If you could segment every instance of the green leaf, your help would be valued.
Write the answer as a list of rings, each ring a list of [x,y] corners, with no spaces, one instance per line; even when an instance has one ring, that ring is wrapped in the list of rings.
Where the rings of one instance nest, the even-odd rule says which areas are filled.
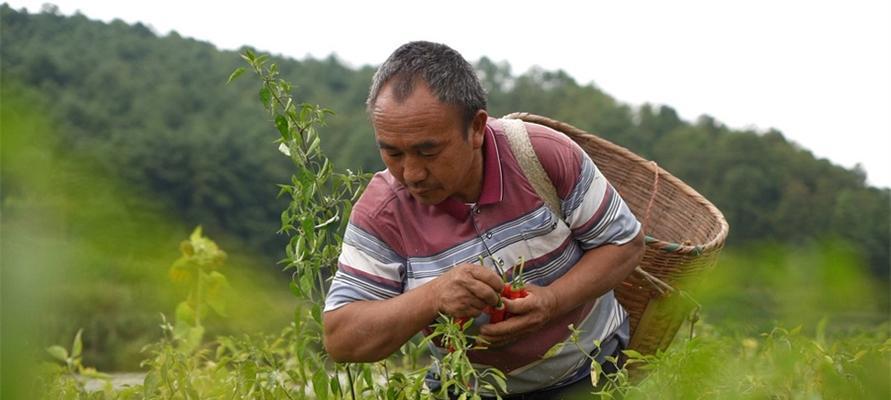
[[[295,247],[295,255],[297,256],[298,260],[302,260],[305,256],[306,248],[306,240],[305,236],[300,236],[297,241]]]
[[[565,342],[560,342],[551,347],[542,357],[542,359],[547,359],[553,357],[559,353],[564,347],[565,346]]]
[[[313,240],[315,231],[314,226],[314,221],[312,217],[307,217],[303,219],[302,224],[303,233],[307,238],[307,240]]]
[[[264,86],[264,87],[259,90],[259,97],[264,106],[268,108],[270,105],[271,97],[271,93],[268,88]]]
[[[506,378],[500,373],[493,375],[493,378],[498,388],[499,388],[501,392],[505,392],[507,391]]]
[[[286,118],[280,114],[275,115],[275,123],[276,127],[284,140],[288,140],[289,136],[288,123]]]
[[[177,306],[175,312],[175,319],[178,325],[182,324],[189,326],[195,326],[195,311],[190,304],[186,301],[181,301]]]
[[[373,387],[374,385],[370,367],[368,364],[363,364],[362,367],[362,373],[365,384],[369,387]]]
[[[626,350],[622,350],[622,352],[630,358],[633,359],[642,359],[644,358],[642,354],[634,350],[628,349]]]
[[[602,365],[595,360],[591,364],[590,375],[591,383],[593,387],[597,387],[600,377],[602,373]]]
[[[193,231],[190,235],[190,240],[193,241],[197,241],[201,239],[203,230],[201,225],[199,225],[195,227]]]
[[[315,284],[314,279],[311,275],[307,274],[302,274],[299,279],[300,288],[302,292],[307,294],[311,294],[313,290]]]
[[[75,336],[74,340],[73,340],[71,356],[73,358],[77,358],[81,356],[82,350],[82,329],[79,329]]]
[[[298,284],[293,280],[292,279],[289,283],[289,287],[293,295],[298,298],[302,298],[304,296],[303,295]]]
[[[231,288],[226,277],[217,271],[211,271],[206,277],[207,284],[206,289],[206,301],[210,308],[220,316],[227,317],[225,295]]]
[[[311,307],[311,314],[314,320],[320,323],[322,322],[322,310],[321,306],[317,303],[313,303]]]
[[[303,122],[304,122],[308,121],[312,111],[313,106],[307,103],[303,103],[301,106],[301,110],[299,116],[299,120]]]
[[[227,83],[228,84],[235,80],[236,79],[243,74],[246,70],[244,67],[238,67],[232,72],[228,78]]]
[[[257,372],[256,365],[251,362],[246,362],[241,369],[241,373],[244,379],[244,383],[248,386],[251,387],[255,384],[257,376]]]
[[[328,379],[327,372],[322,369],[318,369],[314,374],[312,380],[314,393],[316,394],[316,398],[323,400],[328,400]]]
[[[854,355],[854,357],[849,361],[851,362],[855,362],[859,360],[861,358],[869,352],[866,350],[862,350],[858,352]]]
[[[54,345],[46,349],[49,354],[58,360],[67,363],[68,361],[68,353],[66,349],[58,345]]]
[[[145,399],[153,398],[158,388],[160,381],[160,377],[158,376],[158,372],[153,370],[148,373],[145,377],[143,383],[143,395]]]
[[[334,396],[336,398],[340,398],[342,394],[339,381],[336,379],[330,379],[329,384],[331,392]]]
[[[320,146],[320,139],[319,137],[315,137],[315,138],[309,147],[307,151],[308,154],[314,153]]]
[[[185,338],[184,342],[182,343],[183,347],[182,350],[186,353],[190,353],[200,345],[202,341],[204,333],[204,329],[201,325],[196,327],[190,327]]]
[[[79,372],[82,376],[92,378],[104,380],[111,380],[111,375],[100,372],[95,369],[96,368],[88,367],[86,368],[82,368]]]

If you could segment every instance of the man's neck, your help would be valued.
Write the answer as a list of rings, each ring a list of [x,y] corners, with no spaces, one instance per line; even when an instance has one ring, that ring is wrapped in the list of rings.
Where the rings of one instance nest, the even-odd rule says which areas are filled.
[[[473,161],[468,175],[464,183],[463,187],[468,188],[467,192],[460,192],[455,194],[455,197],[459,200],[465,203],[475,203],[479,200],[482,190],[483,178],[484,174],[483,167],[484,164],[482,147],[475,152]]]

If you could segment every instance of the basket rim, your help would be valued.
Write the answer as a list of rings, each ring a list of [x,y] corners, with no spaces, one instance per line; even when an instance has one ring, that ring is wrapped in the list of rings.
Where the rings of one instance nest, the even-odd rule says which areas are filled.
[[[649,236],[646,237],[647,246],[658,248],[666,252],[697,255],[722,248],[729,232],[729,225],[721,211],[712,203],[697,191],[690,186],[661,167],[654,161],[648,160],[626,148],[611,142],[596,135],[585,131],[567,123],[539,115],[526,112],[513,112],[501,118],[510,119],[517,119],[546,126],[565,134],[569,132],[576,135],[588,137],[607,150],[615,153],[648,170],[661,179],[667,180],[697,203],[703,206],[717,221],[720,226],[718,231],[710,240],[703,244],[685,244],[666,241]]]

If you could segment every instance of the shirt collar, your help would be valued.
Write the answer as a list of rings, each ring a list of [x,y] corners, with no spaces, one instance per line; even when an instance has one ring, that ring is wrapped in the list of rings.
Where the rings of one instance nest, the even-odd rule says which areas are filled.
[[[490,124],[492,120],[490,119],[486,126],[482,148],[483,156],[483,174],[482,185],[479,199],[477,205],[482,206],[489,205],[497,203],[503,200],[503,176],[499,150],[495,138],[494,131]],[[437,205],[437,207],[446,212],[456,219],[464,221],[470,213],[470,206],[453,197],[450,197]]]

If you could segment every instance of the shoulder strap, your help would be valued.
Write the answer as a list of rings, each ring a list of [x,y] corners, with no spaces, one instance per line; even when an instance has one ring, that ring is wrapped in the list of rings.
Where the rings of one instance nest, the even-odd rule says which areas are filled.
[[[562,218],[561,202],[558,196],[554,185],[545,171],[533,148],[523,121],[518,119],[500,119],[512,151],[515,157],[518,161],[522,171],[538,195],[551,210],[560,218]]]

